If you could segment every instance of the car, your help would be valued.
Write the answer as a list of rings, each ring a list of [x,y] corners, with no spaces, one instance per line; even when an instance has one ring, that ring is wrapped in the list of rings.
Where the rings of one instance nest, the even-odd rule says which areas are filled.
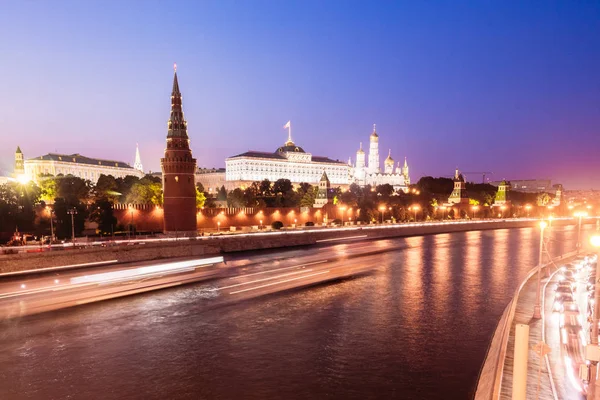
[[[566,289],[570,289],[574,292],[576,291],[577,287],[576,283],[575,282],[565,281],[560,281],[558,282],[557,282],[555,290],[561,287],[568,288]]]
[[[573,297],[571,293],[565,293],[558,296],[558,294],[555,298],[553,307],[553,311],[559,312],[563,312],[565,309],[565,303],[570,303],[574,301]]]
[[[571,288],[567,285],[559,285],[555,290],[555,298],[559,298],[566,295],[572,296],[573,292]]]
[[[563,298],[562,307],[562,311],[564,312],[568,310],[568,311],[573,312],[578,312],[579,309],[577,303],[571,298],[570,300],[564,299]]]

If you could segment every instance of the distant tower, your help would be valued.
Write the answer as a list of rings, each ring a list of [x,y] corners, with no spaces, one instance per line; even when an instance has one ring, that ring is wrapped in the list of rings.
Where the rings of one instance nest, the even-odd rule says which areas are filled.
[[[24,157],[22,152],[19,146],[18,146],[15,153],[15,160],[14,173],[15,177],[17,177],[24,174],[25,173],[24,166]]]
[[[316,208],[321,208],[326,205],[329,201],[329,196],[330,182],[327,175],[325,171],[324,171],[319,183],[318,191],[314,206]]]
[[[196,192],[195,181],[196,159],[192,158],[192,154],[189,146],[190,142],[187,132],[187,126],[182,109],[182,98],[179,88],[175,65],[175,69],[171,99],[171,111],[168,123],[167,147],[161,162],[164,198],[164,233],[196,233],[197,229],[196,220]]]
[[[502,180],[498,187],[498,188],[494,201],[494,205],[506,205],[510,203],[510,195],[509,195],[511,187],[510,182],[505,181],[507,180]]]
[[[134,165],[134,169],[139,171],[143,173],[143,168],[140,155],[139,150],[138,144],[136,142],[136,152]]]
[[[458,167],[455,172],[454,183],[454,188],[448,200],[448,203],[455,204],[469,204],[469,199],[466,190],[466,184],[463,175],[459,173]]]
[[[387,174],[393,174],[394,166],[394,161],[391,156],[391,150],[390,148],[388,156],[384,162],[384,173]]]
[[[410,185],[409,167],[407,163],[407,159],[405,156],[404,165],[402,168],[402,174],[404,177],[405,185]]]
[[[359,149],[356,153],[356,163],[354,171],[354,179],[359,182],[360,185],[363,185],[365,182],[366,169],[365,160],[365,153],[362,148],[362,143],[361,141]]]
[[[376,126],[374,123],[373,127],[373,131],[370,137],[370,143],[368,165],[367,170],[370,174],[379,173],[380,171],[380,162],[378,150],[378,135],[376,132]]]

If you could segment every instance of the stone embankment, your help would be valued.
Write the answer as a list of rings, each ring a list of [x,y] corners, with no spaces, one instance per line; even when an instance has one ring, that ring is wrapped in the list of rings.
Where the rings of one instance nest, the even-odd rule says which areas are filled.
[[[477,221],[387,225],[370,225],[359,227],[330,228],[242,234],[180,239],[176,241],[149,241],[142,243],[104,247],[92,247],[77,249],[64,249],[32,253],[4,254],[0,255],[0,273],[11,272],[106,261],[116,261],[121,263],[185,257],[195,257],[221,253],[312,245],[340,240],[363,240],[414,236],[469,231],[528,227],[536,225],[537,220],[499,220],[495,221]],[[555,221],[556,225],[573,224],[571,219],[562,221]]]

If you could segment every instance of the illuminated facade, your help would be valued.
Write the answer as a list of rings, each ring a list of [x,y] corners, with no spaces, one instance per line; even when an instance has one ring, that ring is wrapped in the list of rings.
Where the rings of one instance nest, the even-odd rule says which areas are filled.
[[[96,183],[101,175],[110,175],[116,178],[122,178],[130,175],[132,176],[143,177],[144,173],[131,167],[128,163],[117,161],[92,158],[76,154],[64,155],[66,154],[49,153],[45,155],[34,158],[23,160],[23,155],[18,147],[15,157],[15,175],[20,175],[20,170],[27,180],[31,180],[38,183],[40,175],[72,175]]]
[[[370,140],[368,160],[368,165],[365,161],[365,154],[361,143],[359,149],[356,154],[356,162],[353,167],[350,159],[349,165],[350,183],[355,183],[361,186],[369,185],[374,186],[386,184],[390,184],[396,190],[408,191],[408,186],[410,183],[409,169],[406,158],[402,167],[399,165],[394,169],[395,163],[391,156],[391,149],[384,163],[384,169],[382,173],[380,166],[379,149],[379,136],[376,131],[376,126],[374,125],[372,134],[370,136]]]
[[[325,171],[332,185],[349,185],[349,167],[344,161],[333,160],[326,157],[314,156],[298,146],[288,137],[286,143],[274,152],[249,151],[226,159],[226,182],[236,181],[240,187],[244,182],[261,181],[267,179],[273,182],[279,179],[288,179],[293,183],[303,183],[318,184]]]

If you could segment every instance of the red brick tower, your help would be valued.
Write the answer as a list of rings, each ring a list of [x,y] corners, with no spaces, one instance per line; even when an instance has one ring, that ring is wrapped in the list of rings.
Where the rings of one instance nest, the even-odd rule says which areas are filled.
[[[175,65],[175,69],[171,101],[171,111],[168,123],[167,148],[161,162],[164,198],[164,232],[168,234],[193,234],[197,233],[196,216],[196,194],[195,181],[196,159],[192,158],[192,154],[189,145],[190,141],[187,132],[187,126],[182,109],[182,98],[179,88]]]

